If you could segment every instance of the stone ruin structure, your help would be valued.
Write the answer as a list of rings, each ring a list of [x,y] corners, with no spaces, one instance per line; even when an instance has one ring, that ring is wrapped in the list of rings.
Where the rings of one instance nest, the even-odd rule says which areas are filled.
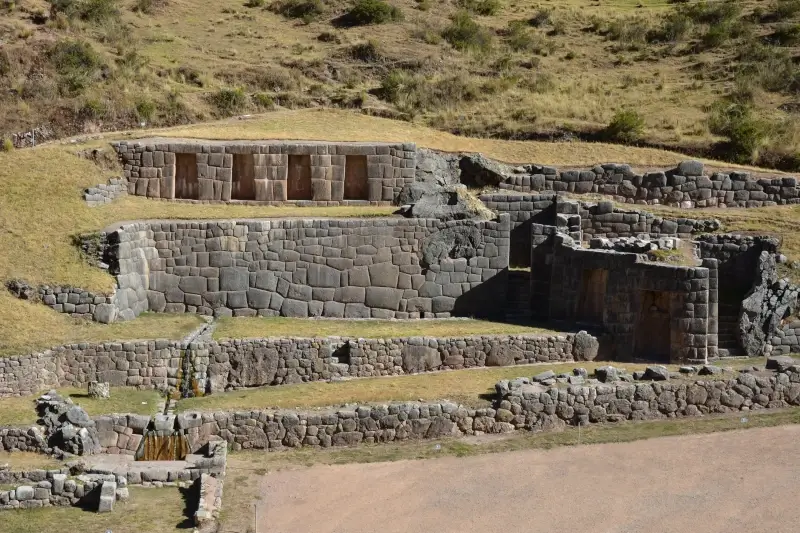
[[[162,201],[249,203],[260,205],[397,205],[393,217],[162,221],[136,221],[117,224],[81,238],[80,249],[93,266],[106,269],[117,279],[113,293],[97,294],[75,287],[29,285],[22,280],[9,280],[5,286],[19,298],[41,301],[56,311],[105,323],[132,319],[144,312],[185,312],[211,317],[273,317],[418,320],[429,318],[472,317],[547,325],[564,333],[373,339],[339,337],[212,340],[208,324],[179,341],[156,339],[126,342],[75,343],[32,354],[0,359],[0,397],[24,395],[52,387],[89,385],[92,397],[107,398],[111,386],[151,388],[182,397],[253,387],[530,363],[604,360],[662,362],[682,365],[678,374],[656,365],[632,374],[610,366],[558,375],[548,372],[498,383],[491,407],[475,408],[444,401],[357,405],[318,410],[269,410],[172,413],[168,408],[156,416],[119,414],[95,417],[52,391],[37,400],[40,427],[0,427],[0,450],[29,450],[88,461],[55,472],[0,472],[0,480],[17,486],[0,492],[0,510],[90,503],[102,512],[128,497],[127,485],[195,485],[199,499],[194,521],[201,531],[213,531],[221,503],[227,450],[336,446],[556,428],[566,425],[693,416],[800,405],[800,368],[794,359],[779,356],[800,350],[800,320],[793,319],[799,288],[778,276],[780,242],[769,236],[722,235],[717,219],[661,216],[605,201],[581,201],[581,194],[605,195],[619,203],[641,205],[756,207],[800,203],[797,180],[787,177],[754,179],[742,172],[706,174],[702,163],[687,160],[671,170],[636,173],[627,165],[611,164],[580,170],[534,165],[511,167],[474,154],[444,154],[401,143],[144,139],[114,143],[125,173],[83,193],[89,206],[103,205],[129,194]],[[711,359],[768,355],[767,367],[735,372],[707,364]],[[467,188],[481,188],[479,198]]]
[[[563,194],[602,193],[619,202],[700,207],[714,206],[753,207],[797,203],[799,186],[793,177],[751,179],[745,172],[705,174],[703,163],[687,161],[670,170],[636,173],[628,165],[601,165],[588,170],[562,170],[540,165],[508,166],[477,155],[442,154],[407,143],[339,143],[311,141],[212,141],[169,139],[144,139],[113,144],[123,164],[128,193],[166,200],[273,203],[312,205],[395,203],[401,215],[389,218],[146,221],[113,226],[86,238],[82,247],[95,263],[116,275],[117,287],[112,294],[96,294],[70,287],[12,285],[22,298],[38,297],[55,310],[104,322],[132,319],[143,311],[188,312],[211,316],[264,316],[409,319],[458,316],[484,317],[503,320],[550,321],[588,329],[602,338],[601,356],[619,360],[642,359],[676,362],[701,362],[719,357],[791,351],[800,346],[793,316],[798,290],[776,276],[776,263],[783,260],[775,238],[718,235],[719,221],[699,218],[670,218],[616,206],[608,201],[584,202]],[[466,186],[484,187],[479,199],[469,193]]]

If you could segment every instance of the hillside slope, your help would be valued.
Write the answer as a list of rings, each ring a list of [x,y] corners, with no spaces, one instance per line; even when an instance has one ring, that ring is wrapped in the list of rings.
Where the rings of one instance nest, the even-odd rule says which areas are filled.
[[[0,135],[44,125],[58,135],[125,128],[143,123],[162,126],[283,108],[339,107],[410,120],[453,132],[478,136],[525,139],[571,134],[595,139],[621,110],[635,110],[638,115],[621,115],[606,135],[619,142],[656,144],[780,168],[797,168],[797,69],[794,62],[799,36],[800,0],[668,3],[663,1],[499,0],[358,0],[359,10],[348,0],[220,0],[213,3],[185,0],[2,0],[0,22]],[[734,142],[711,151],[713,143],[730,136]]]

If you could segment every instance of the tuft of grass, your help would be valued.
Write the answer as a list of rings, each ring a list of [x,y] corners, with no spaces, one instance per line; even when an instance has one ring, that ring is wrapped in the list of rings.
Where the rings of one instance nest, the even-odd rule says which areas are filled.
[[[502,9],[502,2],[499,0],[458,0],[458,6],[475,14],[483,16],[494,16],[499,14]]]
[[[399,8],[382,0],[357,0],[345,16],[346,25],[359,26],[390,23],[403,20],[403,13]]]
[[[644,119],[636,110],[622,110],[617,112],[603,132],[603,136],[608,140],[615,142],[619,142],[628,144],[637,142],[641,139],[645,124]]]
[[[443,30],[442,37],[456,49],[462,51],[470,51],[482,53],[486,52],[491,48],[492,40],[491,33],[486,29],[473,20],[468,11],[463,10],[456,13],[451,19],[451,24]]]
[[[4,137],[0,143],[0,151],[5,152],[10,152],[14,150],[14,145],[11,139],[7,137]]]
[[[282,15],[287,18],[299,19],[308,24],[314,21],[324,13],[324,6],[321,0],[279,0],[270,5],[270,10],[274,12]]]
[[[236,88],[219,88],[216,92],[209,95],[209,99],[221,115],[227,116],[239,113],[244,110],[248,101],[248,97],[240,86]]]

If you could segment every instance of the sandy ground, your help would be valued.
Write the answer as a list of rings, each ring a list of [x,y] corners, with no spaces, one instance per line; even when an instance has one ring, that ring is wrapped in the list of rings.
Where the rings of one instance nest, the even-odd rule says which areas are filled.
[[[270,474],[262,478],[258,533],[483,533],[491,531],[545,532],[560,531],[687,533],[696,532],[800,532],[798,480],[800,476],[800,425],[702,435],[664,438],[619,444],[608,444],[495,454],[473,457],[316,467]]]

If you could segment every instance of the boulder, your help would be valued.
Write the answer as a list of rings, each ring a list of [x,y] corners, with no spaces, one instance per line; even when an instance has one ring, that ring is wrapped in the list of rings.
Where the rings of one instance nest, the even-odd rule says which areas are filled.
[[[7,281],[5,285],[9,292],[17,298],[25,300],[38,300],[38,291],[24,280],[18,279]]]
[[[543,372],[532,377],[533,381],[538,382],[543,382],[554,379],[556,376],[552,369],[547,371]]]
[[[486,366],[509,366],[515,364],[516,360],[522,359],[523,355],[519,349],[513,346],[503,345],[496,346],[491,349],[486,359]]]
[[[458,226],[446,228],[429,236],[423,240],[421,248],[423,266],[437,265],[443,259],[471,258],[475,256],[482,241],[481,231],[473,226]]]
[[[740,343],[747,356],[752,357],[758,357],[763,355],[767,339],[776,334],[779,330],[784,318],[791,315],[796,308],[799,288],[782,279],[778,281],[775,255],[768,252],[762,251],[757,262],[754,285],[743,301],[741,307],[738,328],[738,335]]]
[[[488,186],[495,187],[504,182],[511,173],[510,168],[497,162],[490,160],[479,154],[471,154],[461,158],[459,165],[461,171],[460,182],[469,187],[479,188]]]
[[[237,357],[230,360],[230,368],[228,378],[228,385],[239,387],[245,387],[269,385],[274,381],[277,372],[279,355],[276,349],[256,346]]]
[[[774,356],[767,358],[766,369],[771,370],[776,370],[779,372],[785,372],[789,370],[793,366],[797,364],[797,360],[789,356]]]
[[[435,185],[415,183],[404,187],[399,196],[403,206],[401,213],[410,218],[434,218],[442,220],[464,220],[468,219],[485,220],[492,220],[497,216],[462,185],[439,186]]]
[[[618,381],[620,373],[618,369],[612,366],[605,366],[595,369],[595,377],[600,381],[604,383]]]
[[[575,335],[573,346],[573,356],[576,361],[592,361],[597,357],[599,349],[599,342],[597,338],[582,330]]]
[[[656,381],[664,381],[669,379],[669,371],[666,367],[659,365],[645,367],[644,379]]]
[[[723,370],[719,367],[714,365],[703,365],[698,372],[698,375],[714,375],[722,373]]]
[[[429,371],[440,367],[442,363],[441,355],[438,350],[425,346],[406,345],[403,349],[402,354],[402,365],[405,372],[412,373],[416,373]]]

